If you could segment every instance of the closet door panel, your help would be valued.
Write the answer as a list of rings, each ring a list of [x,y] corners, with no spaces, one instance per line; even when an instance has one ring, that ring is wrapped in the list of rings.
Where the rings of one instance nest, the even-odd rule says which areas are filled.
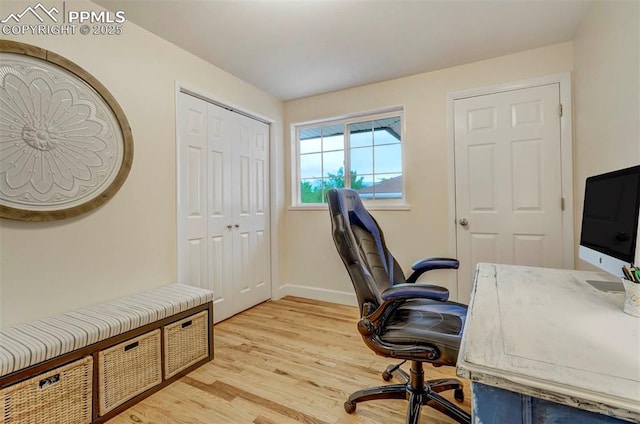
[[[233,299],[233,292],[231,283],[233,276],[233,219],[232,174],[233,162],[231,145],[233,134],[233,123],[230,112],[208,103],[208,173],[209,177],[208,186],[208,236],[209,240],[208,275],[211,288],[214,293],[214,318],[217,322],[234,314]]]
[[[178,185],[180,189],[178,195],[178,282],[200,287],[209,288],[207,262],[207,195],[206,191],[207,183],[207,104],[190,96],[181,95],[179,99],[178,140]]]
[[[234,292],[236,313],[255,305],[252,282],[253,278],[253,230],[252,195],[254,178],[251,165],[252,161],[251,136],[247,118],[237,114],[234,120],[235,125],[234,130],[235,137],[233,145],[234,157],[234,186],[234,216],[237,224],[234,236]]]
[[[269,210],[269,166],[268,162],[269,156],[268,142],[269,138],[269,125],[254,121],[252,125],[252,146],[253,154],[252,165],[255,181],[255,187],[252,193],[253,205],[253,219],[254,249],[255,255],[253,281],[256,303],[271,298],[270,269],[269,263],[270,259]]]

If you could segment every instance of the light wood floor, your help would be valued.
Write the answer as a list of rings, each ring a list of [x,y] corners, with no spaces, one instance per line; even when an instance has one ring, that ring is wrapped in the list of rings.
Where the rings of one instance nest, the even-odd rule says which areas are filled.
[[[215,359],[148,398],[111,420],[109,424],[174,423],[197,424],[228,423],[280,424],[299,423],[323,424],[344,423],[376,423],[381,424],[404,423],[407,403],[401,400],[383,400],[360,403],[352,416],[343,410],[343,403],[351,392],[366,387],[385,384],[380,373],[393,361],[377,356],[364,345],[356,328],[358,308],[292,297],[279,300],[264,303],[216,325],[215,330]],[[422,423],[449,424],[455,422],[432,408],[422,407]],[[455,377],[454,367],[426,367],[427,379]],[[468,381],[464,381],[466,394],[463,409],[470,410]],[[453,391],[443,394],[453,402]],[[401,381],[394,376],[394,382]]]

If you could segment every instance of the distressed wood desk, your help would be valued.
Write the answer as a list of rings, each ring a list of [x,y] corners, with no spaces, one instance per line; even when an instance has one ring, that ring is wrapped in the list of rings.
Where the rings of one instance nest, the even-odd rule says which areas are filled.
[[[473,291],[457,364],[457,375],[471,380],[473,422],[485,424],[494,423],[605,423],[640,422],[640,320],[623,313],[624,292],[604,292],[588,284],[587,280],[613,279],[596,272],[549,269],[495,264],[478,264]]]

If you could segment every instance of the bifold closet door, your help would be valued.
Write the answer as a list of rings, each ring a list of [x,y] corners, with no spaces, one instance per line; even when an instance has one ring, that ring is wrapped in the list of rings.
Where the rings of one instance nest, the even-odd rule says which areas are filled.
[[[223,109],[234,123],[231,128],[232,134],[232,210],[233,222],[231,231],[233,239],[233,301],[235,313],[246,309],[270,298],[271,291],[269,265],[268,200],[268,142],[269,126],[263,123]]]
[[[268,125],[181,92],[179,99],[178,124],[178,272],[179,282],[211,289],[214,293],[214,321],[219,321],[270,298],[271,293],[269,253],[268,200]]]
[[[235,259],[233,246],[235,233],[234,225],[234,185],[232,180],[233,154],[232,150],[234,141],[232,113],[214,105],[198,100],[207,106],[208,133],[207,138],[207,178],[208,242],[208,261],[206,265],[210,289],[214,291],[214,318],[215,322],[225,319],[237,312],[234,303],[233,294],[235,277],[233,267]]]
[[[177,210],[178,220],[177,224],[178,276],[178,282],[204,288],[213,289],[207,268],[208,255],[207,188],[207,136],[208,130],[207,103],[193,97],[180,93],[178,101],[177,122],[177,199],[178,205]]]

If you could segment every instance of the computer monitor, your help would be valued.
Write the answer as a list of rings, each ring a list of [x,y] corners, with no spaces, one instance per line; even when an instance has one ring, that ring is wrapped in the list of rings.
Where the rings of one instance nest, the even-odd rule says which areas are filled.
[[[599,175],[588,177],[586,182],[583,215],[579,251],[579,258],[605,271],[618,277],[623,277],[622,266],[630,266],[636,259],[638,240],[638,222],[640,218],[640,165]]]

